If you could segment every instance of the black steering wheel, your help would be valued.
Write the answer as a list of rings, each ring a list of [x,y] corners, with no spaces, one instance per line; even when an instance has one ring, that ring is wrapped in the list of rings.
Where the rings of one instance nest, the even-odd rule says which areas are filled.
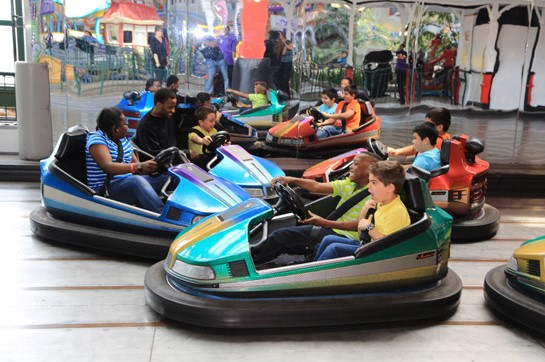
[[[237,104],[238,100],[234,94],[227,92],[224,99],[225,101],[225,103],[230,102],[233,107],[237,107]]]
[[[212,140],[210,144],[205,146],[204,148],[204,152],[207,153],[211,153],[215,152],[216,149],[226,144],[230,141],[230,136],[228,132],[226,131],[218,131],[217,133],[211,136]]]
[[[313,117],[313,121],[312,124],[315,125],[316,123],[324,120],[324,116],[322,114],[317,108],[313,107],[310,107],[305,110],[305,113],[312,116]]]
[[[277,210],[287,208],[293,213],[298,221],[303,221],[309,217],[308,211],[300,197],[298,196],[292,188],[277,181],[274,186],[275,190],[279,196],[279,200],[275,207]]]
[[[381,158],[381,160],[387,160],[389,156],[388,153],[387,148],[381,141],[372,137],[367,140],[367,150],[375,154]]]
[[[158,168],[155,174],[164,173],[169,169],[167,168],[173,167],[174,161],[179,155],[180,150],[176,147],[171,147],[161,151],[155,156],[153,160],[158,164]]]

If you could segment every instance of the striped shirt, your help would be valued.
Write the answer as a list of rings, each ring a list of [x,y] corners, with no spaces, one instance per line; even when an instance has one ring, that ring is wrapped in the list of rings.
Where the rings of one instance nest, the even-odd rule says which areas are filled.
[[[102,130],[97,130],[96,132],[92,132],[87,135],[86,150],[87,182],[88,186],[95,190],[97,190],[103,185],[106,178],[106,174],[100,167],[89,152],[89,148],[93,145],[97,144],[104,145],[108,148],[112,157],[112,161],[115,162],[118,154],[118,147],[116,143],[110,139],[108,137]],[[122,163],[131,163],[132,159],[133,148],[127,137],[120,140],[123,147],[123,156]],[[128,174],[117,175],[113,176],[112,180],[120,179],[131,176],[129,172]]]
[[[367,189],[367,187],[355,190],[356,184],[352,182],[349,178],[342,180],[332,181],[330,184],[333,189],[332,197],[340,196],[340,200],[336,207],[339,208],[342,204],[353,196]],[[359,216],[364,204],[370,198],[367,196],[351,208],[336,220],[342,222],[354,221],[358,220]],[[357,231],[353,231],[336,229],[332,229],[336,234],[341,235],[354,240],[359,240],[359,236]]]

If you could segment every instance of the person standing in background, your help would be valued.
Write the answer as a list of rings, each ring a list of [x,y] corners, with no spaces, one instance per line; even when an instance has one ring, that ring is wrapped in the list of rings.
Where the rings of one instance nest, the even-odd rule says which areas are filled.
[[[290,96],[290,85],[291,73],[293,62],[294,48],[294,44],[289,40],[287,40],[283,32],[281,30],[279,33],[279,38],[283,45],[281,59],[280,68],[277,74],[277,88],[285,92]]]
[[[269,83],[273,89],[278,88],[276,82],[277,78],[277,74],[280,68],[283,48],[283,44],[280,39],[279,32],[274,30],[270,30],[269,33],[268,40],[265,41],[265,52],[263,56],[265,58],[269,58],[270,62],[270,76]]]
[[[227,69],[229,84],[232,84],[232,75],[233,71],[235,54],[238,41],[235,35],[230,33],[230,26],[225,26],[221,35],[217,39],[219,47],[223,54],[225,61],[227,65]]]
[[[396,65],[395,69],[396,73],[396,80],[398,88],[399,98],[399,103],[404,106],[405,102],[405,91],[406,79],[407,59],[407,55],[404,44],[400,44],[399,48],[396,52]]]
[[[205,82],[205,91],[214,96],[214,78],[217,71],[221,72],[224,82],[224,90],[229,89],[229,80],[227,72],[227,65],[222,52],[218,46],[218,43],[213,36],[206,36],[204,40],[205,42],[205,47],[200,50],[206,62],[207,74],[207,78]]]
[[[153,55],[152,61],[153,65],[154,77],[160,82],[161,86],[164,84],[165,79],[166,69],[169,63],[166,42],[163,36],[163,31],[161,26],[157,26],[155,29],[155,36],[150,38],[149,41],[150,49]]]

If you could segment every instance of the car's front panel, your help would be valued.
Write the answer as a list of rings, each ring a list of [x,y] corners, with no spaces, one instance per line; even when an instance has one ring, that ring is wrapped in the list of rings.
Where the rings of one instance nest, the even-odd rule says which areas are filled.
[[[515,285],[545,298],[545,236],[527,241],[515,251],[508,263],[505,271],[508,278]]]

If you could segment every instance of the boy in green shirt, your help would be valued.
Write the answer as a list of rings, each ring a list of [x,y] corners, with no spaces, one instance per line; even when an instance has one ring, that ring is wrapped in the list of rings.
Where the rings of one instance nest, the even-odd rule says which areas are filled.
[[[232,93],[239,96],[243,98],[250,99],[251,105],[241,102],[237,102],[237,106],[240,108],[256,108],[264,106],[268,106],[269,104],[266,94],[267,86],[266,82],[262,81],[256,81],[254,84],[254,93],[247,94],[243,92],[237,90],[231,89],[226,90],[227,93]]]

